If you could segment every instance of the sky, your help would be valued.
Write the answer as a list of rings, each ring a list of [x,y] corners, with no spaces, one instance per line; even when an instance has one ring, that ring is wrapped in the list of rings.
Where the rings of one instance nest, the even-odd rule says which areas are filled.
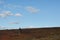
[[[0,29],[9,29],[22,28],[35,28],[48,27],[55,27],[60,26],[60,0],[0,0]]]

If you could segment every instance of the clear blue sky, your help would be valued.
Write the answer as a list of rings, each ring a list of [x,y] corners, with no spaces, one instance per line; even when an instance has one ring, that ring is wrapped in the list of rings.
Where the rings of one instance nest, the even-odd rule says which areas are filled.
[[[32,28],[36,27],[40,27],[38,28],[42,27],[46,27],[55,26],[60,26],[60,0],[0,0],[0,28],[2,29],[9,28],[7,29],[11,28],[9,29],[14,28],[20,28],[18,27],[25,28],[29,28],[34,27]]]

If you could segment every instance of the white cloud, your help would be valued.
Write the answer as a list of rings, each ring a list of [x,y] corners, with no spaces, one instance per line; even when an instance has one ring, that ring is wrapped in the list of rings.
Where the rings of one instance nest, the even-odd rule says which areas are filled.
[[[24,28],[38,28],[35,26],[24,26],[26,27],[21,27]]]
[[[15,17],[19,16],[18,17],[22,16],[22,14],[18,13],[15,14],[10,11],[3,11],[0,13],[0,17],[4,18],[10,16],[17,16]]]
[[[5,11],[4,14],[9,16],[12,15],[13,15],[11,11]]]
[[[34,28],[34,26],[28,26],[28,28]]]
[[[4,14],[0,14],[0,17],[6,17],[6,15]]]
[[[21,28],[48,28],[55,27],[59,27],[57,26],[26,26]]]
[[[16,13],[15,16],[22,16],[22,14],[18,13]]]
[[[9,24],[19,24],[19,22],[9,22]]]
[[[0,26],[0,30],[2,30],[6,28],[5,26]]]
[[[35,8],[31,6],[29,6],[25,8],[26,10],[32,13],[36,13],[40,11],[40,9]]]
[[[2,11],[2,13],[0,13],[0,17],[5,17],[14,15],[10,12],[12,11]]]
[[[48,28],[55,27],[59,27],[57,26],[40,26],[40,28]]]

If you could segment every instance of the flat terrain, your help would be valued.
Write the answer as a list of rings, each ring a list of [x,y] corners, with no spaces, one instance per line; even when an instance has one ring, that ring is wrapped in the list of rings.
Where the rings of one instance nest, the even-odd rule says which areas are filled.
[[[29,29],[17,29],[5,30],[0,30],[0,40],[60,40],[60,28],[31,28]]]

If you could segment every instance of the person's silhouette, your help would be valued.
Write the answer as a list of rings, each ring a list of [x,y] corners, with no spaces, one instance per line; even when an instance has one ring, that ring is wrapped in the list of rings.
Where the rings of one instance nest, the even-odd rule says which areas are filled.
[[[20,27],[19,29],[20,33],[22,33],[22,29]]]

